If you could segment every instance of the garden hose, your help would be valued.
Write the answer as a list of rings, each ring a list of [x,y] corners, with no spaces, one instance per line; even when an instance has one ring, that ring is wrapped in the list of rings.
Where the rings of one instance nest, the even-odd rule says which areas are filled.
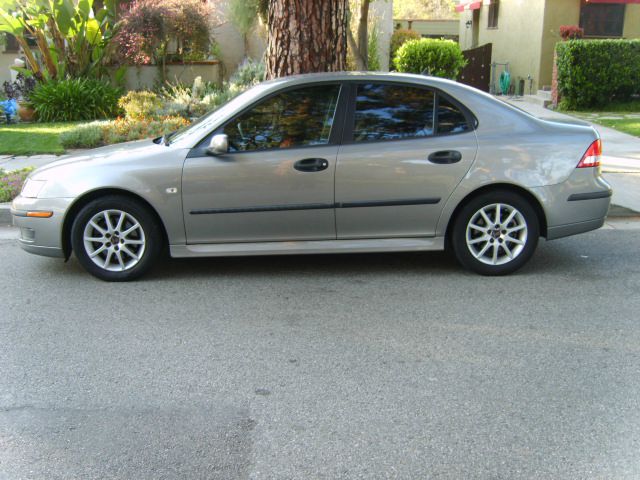
[[[510,74],[508,71],[505,70],[501,72],[499,80],[500,89],[503,95],[507,95],[509,91],[510,83],[511,79]]]

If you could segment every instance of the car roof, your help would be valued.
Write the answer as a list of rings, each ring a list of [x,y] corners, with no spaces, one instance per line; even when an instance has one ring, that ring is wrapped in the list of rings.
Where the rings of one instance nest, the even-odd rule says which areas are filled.
[[[412,83],[455,85],[459,85],[457,82],[439,77],[406,73],[390,72],[356,71],[342,71],[340,72],[327,72],[298,74],[274,79],[262,83],[273,85],[300,84],[329,81],[390,81]]]

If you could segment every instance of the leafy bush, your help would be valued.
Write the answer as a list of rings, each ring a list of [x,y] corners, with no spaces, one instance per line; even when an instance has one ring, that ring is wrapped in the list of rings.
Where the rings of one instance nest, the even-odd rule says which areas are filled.
[[[161,98],[156,93],[148,91],[130,91],[118,100],[119,107],[124,111],[127,118],[134,119],[139,119],[158,116],[163,107],[163,103]]]
[[[99,146],[136,140],[158,137],[189,125],[191,123],[182,117],[167,117],[160,119],[144,119],[138,120],[122,118],[110,121],[98,121],[81,125],[60,135],[60,141],[64,148],[94,148]]]
[[[265,80],[265,64],[262,62],[257,62],[247,58],[243,62],[239,64],[236,70],[230,78],[228,83],[237,87],[250,87]]]
[[[559,30],[561,38],[565,41],[567,40],[583,38],[584,34],[584,29],[578,26],[572,25],[562,25]]]
[[[0,202],[9,202],[19,195],[23,184],[27,176],[33,169],[32,167],[24,169],[8,172],[0,168]]]
[[[116,37],[120,55],[135,64],[160,64],[169,59],[170,53],[174,53],[177,60],[202,60],[208,55],[211,41],[210,34],[210,26],[217,21],[212,18],[217,15],[213,3],[196,0],[134,0],[125,6],[121,14],[120,28]],[[170,45],[175,51],[169,52]]]
[[[424,38],[417,40],[411,40],[403,44],[398,50],[394,59],[394,63],[397,70],[401,72],[415,73],[419,74],[424,72],[434,76],[455,79],[466,63],[461,50],[459,44],[450,40],[441,40]]]
[[[114,117],[119,113],[118,100],[120,93],[120,89],[114,87],[105,81],[85,78],[67,79],[59,81],[51,81],[37,85],[30,95],[30,100],[38,116],[38,120],[44,122],[51,122],[85,120],[90,120]]]
[[[390,60],[393,62],[398,49],[405,43],[410,40],[416,40],[421,38],[419,34],[416,31],[407,29],[398,29],[394,31],[391,37],[390,46]]]
[[[576,109],[603,106],[612,101],[625,101],[635,94],[640,94],[640,40],[572,40],[558,43],[556,47],[558,71],[558,87],[561,98],[561,107],[567,109]]]
[[[103,126],[109,121],[95,121],[93,122],[79,125],[73,129],[63,132],[60,136],[60,142],[65,149],[82,148],[93,148],[104,145]]]

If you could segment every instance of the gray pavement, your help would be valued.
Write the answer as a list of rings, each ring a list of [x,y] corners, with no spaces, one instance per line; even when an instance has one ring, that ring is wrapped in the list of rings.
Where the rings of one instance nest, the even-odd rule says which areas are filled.
[[[640,479],[640,339],[640,267],[638,222],[620,221],[607,229],[542,244],[529,265],[515,276],[488,279],[464,272],[445,254],[417,254],[236,258],[164,262],[146,280],[127,284],[105,284],[85,274],[74,259],[69,262],[26,255],[14,244],[15,229],[0,228],[0,373],[0,479],[370,479]]]

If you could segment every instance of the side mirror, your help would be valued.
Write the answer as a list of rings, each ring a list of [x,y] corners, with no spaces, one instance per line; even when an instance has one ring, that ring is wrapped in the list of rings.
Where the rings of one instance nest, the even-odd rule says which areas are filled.
[[[225,134],[217,134],[212,137],[209,146],[206,150],[208,154],[216,156],[221,155],[228,153],[228,136]]]

